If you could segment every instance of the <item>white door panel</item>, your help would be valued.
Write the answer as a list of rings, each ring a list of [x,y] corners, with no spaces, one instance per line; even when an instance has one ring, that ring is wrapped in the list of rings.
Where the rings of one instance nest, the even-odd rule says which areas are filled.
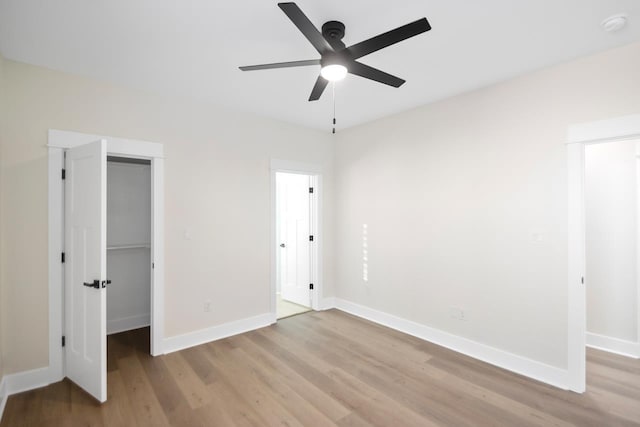
[[[309,286],[311,282],[310,265],[311,257],[309,236],[311,235],[310,210],[310,195],[309,191],[310,177],[305,175],[278,173],[276,177],[277,181],[279,217],[280,249],[280,279],[281,295],[283,299],[305,306],[310,306],[310,295]]]
[[[106,370],[106,291],[105,287],[106,275],[106,141],[103,140],[69,149],[66,153],[65,208],[65,316],[66,356],[65,360],[66,376],[101,402],[106,401],[107,393]],[[96,282],[98,287],[89,286]]]

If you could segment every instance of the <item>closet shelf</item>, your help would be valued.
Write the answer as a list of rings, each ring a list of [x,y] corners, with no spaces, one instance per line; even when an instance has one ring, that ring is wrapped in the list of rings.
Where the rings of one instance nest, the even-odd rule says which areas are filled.
[[[107,246],[107,250],[115,250],[130,249],[134,249],[145,248],[150,249],[150,244],[146,243],[148,244],[139,244],[121,245]]]

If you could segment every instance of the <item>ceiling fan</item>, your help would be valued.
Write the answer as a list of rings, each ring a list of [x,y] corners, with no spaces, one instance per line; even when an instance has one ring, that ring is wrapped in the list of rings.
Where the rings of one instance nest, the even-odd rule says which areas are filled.
[[[320,65],[321,69],[308,101],[314,101],[319,99],[329,82],[342,79],[349,73],[395,87],[399,87],[404,84],[405,80],[358,62],[359,58],[404,40],[430,30],[431,27],[426,17],[348,47],[341,41],[345,33],[345,25],[337,21],[326,22],[322,27],[322,33],[317,29],[297,5],[291,1],[277,4],[321,55],[320,59],[276,63],[238,67],[243,71],[250,71],[280,68]]]

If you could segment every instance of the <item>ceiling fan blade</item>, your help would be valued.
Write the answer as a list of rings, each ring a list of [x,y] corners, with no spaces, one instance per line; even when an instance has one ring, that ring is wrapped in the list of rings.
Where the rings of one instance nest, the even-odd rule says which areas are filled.
[[[404,40],[430,30],[432,28],[426,18],[421,19],[397,28],[364,41],[351,46],[347,48],[353,59],[356,59],[374,52]]]
[[[239,67],[240,70],[245,71],[250,71],[281,68],[296,67],[320,65],[320,59],[317,60],[307,60],[286,62],[265,64],[248,66],[243,66]]]
[[[292,2],[288,2],[284,3],[278,3],[278,5],[281,9],[311,43],[320,54],[322,54],[327,51],[333,51],[332,47],[297,5]]]
[[[356,61],[353,61],[347,66],[349,73],[395,87],[399,87],[406,82],[404,80],[372,67],[366,65]]]
[[[329,82],[329,81],[322,77],[323,76],[318,76],[318,77],[310,95],[309,100],[310,101],[315,101],[319,99],[327,86]]]

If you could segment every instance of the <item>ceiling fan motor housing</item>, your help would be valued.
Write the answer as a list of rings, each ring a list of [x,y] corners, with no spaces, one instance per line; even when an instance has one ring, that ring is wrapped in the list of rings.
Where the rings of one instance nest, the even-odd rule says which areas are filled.
[[[340,40],[344,37],[345,33],[345,25],[338,21],[329,21],[322,25],[322,35],[328,40]]]

